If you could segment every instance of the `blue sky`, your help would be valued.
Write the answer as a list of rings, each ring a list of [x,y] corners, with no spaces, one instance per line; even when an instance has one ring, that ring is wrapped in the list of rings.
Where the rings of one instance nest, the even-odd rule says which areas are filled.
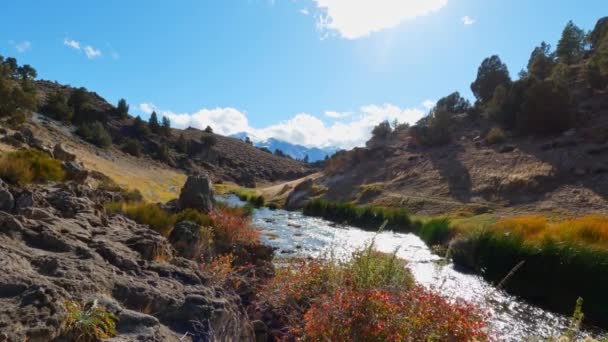
[[[342,147],[361,145],[369,135],[370,127],[386,118],[415,122],[433,101],[456,90],[471,98],[469,86],[482,59],[493,54],[499,54],[514,76],[524,67],[534,46],[543,40],[555,45],[566,22],[571,19],[584,29],[591,29],[599,17],[608,14],[607,0],[311,0],[182,0],[178,1],[140,0],[41,1],[20,0],[4,4],[0,16],[0,54],[14,56],[38,69],[39,77],[94,90],[113,103],[123,96],[130,104],[132,113],[147,117],[152,108],[171,118],[175,127],[212,125],[219,133],[229,134],[244,130],[261,139],[271,136],[310,146],[338,145]]]

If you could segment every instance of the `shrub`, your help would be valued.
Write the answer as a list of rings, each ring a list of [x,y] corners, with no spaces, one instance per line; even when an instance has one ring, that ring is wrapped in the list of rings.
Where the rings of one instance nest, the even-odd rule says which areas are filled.
[[[159,145],[156,152],[156,159],[157,159],[164,162],[169,162],[170,160],[170,153],[168,147],[165,145]]]
[[[219,251],[230,250],[234,245],[239,244],[245,245],[258,244],[260,240],[260,233],[255,229],[250,226],[249,218],[243,215],[239,215],[237,211],[232,210],[225,208],[219,208],[208,214],[213,221],[213,225],[216,245],[218,246]]]
[[[263,207],[265,203],[265,200],[263,196],[259,195],[260,196],[254,196],[250,198],[249,197],[249,201],[254,207],[259,208]]]
[[[150,130],[147,125],[141,118],[140,116],[136,116],[133,122],[132,129],[134,134],[139,137],[146,137],[150,134]]]
[[[141,143],[137,140],[136,139],[128,138],[125,142],[122,147],[123,152],[130,154],[137,157],[141,156],[142,151],[142,147]]]
[[[486,137],[486,142],[491,145],[501,143],[505,140],[506,136],[503,130],[499,127],[493,127],[488,133]]]
[[[453,303],[430,291],[414,285],[413,277],[405,266],[405,262],[392,254],[375,252],[373,240],[368,246],[355,252],[348,262],[340,262],[330,259],[292,260],[277,269],[275,277],[259,292],[262,302],[267,304],[283,326],[284,336],[275,336],[278,340],[343,341],[445,341],[487,340],[485,329],[485,316],[474,307],[460,302]]]
[[[383,121],[374,127],[372,131],[372,137],[375,138],[380,139],[384,139],[388,137],[392,131],[391,124],[387,121]]]
[[[421,287],[409,291],[393,292],[377,289],[362,292],[342,288],[316,302],[305,315],[305,337],[311,341],[426,341],[482,341],[488,338],[484,316],[478,313],[475,307],[461,302],[451,303],[440,296]]]
[[[212,285],[216,285],[223,286],[235,275],[236,269],[234,265],[235,263],[235,256],[231,254],[225,254],[214,257],[210,262],[201,264],[201,271],[214,275],[211,278]]]
[[[211,133],[206,133],[201,136],[200,140],[204,148],[210,148],[217,144],[217,138]]]
[[[34,182],[57,181],[63,181],[65,178],[65,173],[62,167],[61,162],[50,157],[42,152],[35,150],[21,150],[2,155],[0,158],[0,178],[10,183],[22,185]]]
[[[533,84],[527,91],[520,116],[518,120],[520,128],[525,131],[545,133],[560,132],[572,127],[573,119],[570,113],[570,96],[567,88],[552,81],[543,81]]]
[[[428,221],[423,223],[419,230],[417,234],[426,244],[430,246],[446,243],[453,234],[450,224],[449,220],[444,218],[440,218],[438,219],[432,219]]]
[[[106,129],[102,123],[98,121],[93,121],[95,122],[85,123],[80,125],[77,130],[76,133],[81,136],[85,140],[101,148],[107,148],[111,146],[112,140],[109,134]]]
[[[371,229],[376,230],[386,221],[386,229],[397,231],[407,232],[412,230],[414,226],[408,215],[407,210],[400,208],[391,208],[367,206],[358,207],[351,203],[339,202],[331,202],[320,199],[313,199],[305,204],[303,211],[304,215],[313,216],[318,216],[331,221],[341,223],[346,222],[352,225],[365,229]]]
[[[61,91],[57,91],[49,97],[45,106],[41,110],[45,115],[49,116],[58,120],[66,122],[70,122],[74,116],[74,112],[72,107],[68,105],[68,101],[66,96]]]
[[[352,259],[345,265],[346,279],[354,290],[370,290],[379,287],[387,289],[402,290],[410,288],[414,285],[414,279],[407,267],[406,262],[396,256],[396,252],[391,254],[383,253],[375,250],[373,241],[366,248],[356,251],[352,255]]]
[[[115,202],[106,204],[106,210],[110,213],[121,213],[139,223],[148,225],[154,230],[165,236],[169,236],[171,231],[176,223],[184,221],[190,221],[198,224],[202,226],[208,226],[212,224],[211,219],[206,215],[193,209],[187,209],[176,214],[172,214],[164,210],[155,204],[141,202],[135,203]]]
[[[117,333],[115,328],[118,318],[104,308],[98,305],[96,300],[84,306],[72,301],[67,301],[65,305],[68,313],[64,336],[70,338],[70,340],[86,342],[95,342],[116,336]]]

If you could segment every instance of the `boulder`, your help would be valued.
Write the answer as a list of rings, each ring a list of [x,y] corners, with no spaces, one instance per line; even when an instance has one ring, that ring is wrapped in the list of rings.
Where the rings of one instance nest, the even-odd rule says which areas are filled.
[[[197,260],[201,253],[201,228],[199,225],[189,221],[182,221],[175,225],[170,235],[169,240],[177,252],[179,256],[192,260]]]
[[[509,153],[514,151],[515,149],[516,148],[512,145],[505,145],[501,147],[500,148],[498,152],[501,153]]]
[[[4,183],[0,178],[0,211],[4,211],[8,212],[12,211],[13,208],[15,204],[15,200],[6,183]]]
[[[190,208],[200,210],[204,212],[208,212],[212,210],[215,204],[214,193],[211,181],[207,175],[198,175],[194,176],[189,176],[180,193],[179,202],[181,208]]]
[[[55,158],[66,162],[72,162],[76,160],[76,155],[68,151],[63,144],[59,143],[55,145],[53,150],[53,154]]]
[[[87,178],[89,174],[88,170],[86,170],[84,166],[74,161],[65,161],[63,164],[63,168],[69,180],[73,180],[79,183],[83,183]]]
[[[297,185],[294,189],[289,195],[286,201],[285,208],[288,210],[293,210],[301,208],[304,204],[309,198],[312,192],[313,184],[313,180],[309,178]]]

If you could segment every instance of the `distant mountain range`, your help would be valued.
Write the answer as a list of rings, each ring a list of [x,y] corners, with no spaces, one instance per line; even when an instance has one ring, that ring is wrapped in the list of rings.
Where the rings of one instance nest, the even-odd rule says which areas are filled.
[[[295,159],[302,160],[308,155],[309,162],[313,162],[325,159],[326,156],[331,156],[340,149],[338,147],[316,148],[311,148],[300,145],[294,144],[274,138],[260,139],[252,135],[245,132],[241,132],[229,136],[237,139],[244,140],[248,137],[253,142],[254,146],[261,148],[266,148],[274,153],[277,149],[282,151],[287,155]]]

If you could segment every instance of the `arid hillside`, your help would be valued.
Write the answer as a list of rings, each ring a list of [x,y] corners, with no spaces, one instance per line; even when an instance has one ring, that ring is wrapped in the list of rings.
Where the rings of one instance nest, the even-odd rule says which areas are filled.
[[[129,116],[116,114],[117,108],[95,93],[84,90],[88,107],[84,121],[102,122],[111,138],[111,150],[122,150],[137,157],[154,159],[170,167],[189,173],[204,172],[210,174],[215,181],[226,180],[249,186],[255,185],[256,181],[269,181],[294,179],[310,173],[308,166],[298,161],[274,155],[256,148],[239,140],[192,128],[184,130],[168,129],[166,133],[154,131],[150,124]],[[48,105],[58,94],[68,105],[76,89],[71,87],[48,81],[35,81],[37,105],[43,114],[40,121],[49,123],[38,127],[43,135],[45,129],[51,127],[64,132],[78,132],[77,128],[80,123],[73,117],[70,123],[65,120],[52,120],[54,107]],[[82,134],[72,135],[62,137],[68,141],[78,145],[83,142]]]
[[[549,44],[543,42],[532,51],[527,68],[514,78],[498,55],[493,55],[483,60],[471,85],[476,102],[471,103],[457,92],[441,98],[425,117],[414,125],[384,122],[375,127],[365,147],[339,153],[328,161],[322,177],[316,180],[313,193],[333,201],[351,201],[384,206],[405,207],[415,213],[426,214],[483,213],[489,211],[545,212],[557,214],[607,213],[608,206],[608,18],[601,18],[589,35],[571,22],[567,24],[554,52]]]

